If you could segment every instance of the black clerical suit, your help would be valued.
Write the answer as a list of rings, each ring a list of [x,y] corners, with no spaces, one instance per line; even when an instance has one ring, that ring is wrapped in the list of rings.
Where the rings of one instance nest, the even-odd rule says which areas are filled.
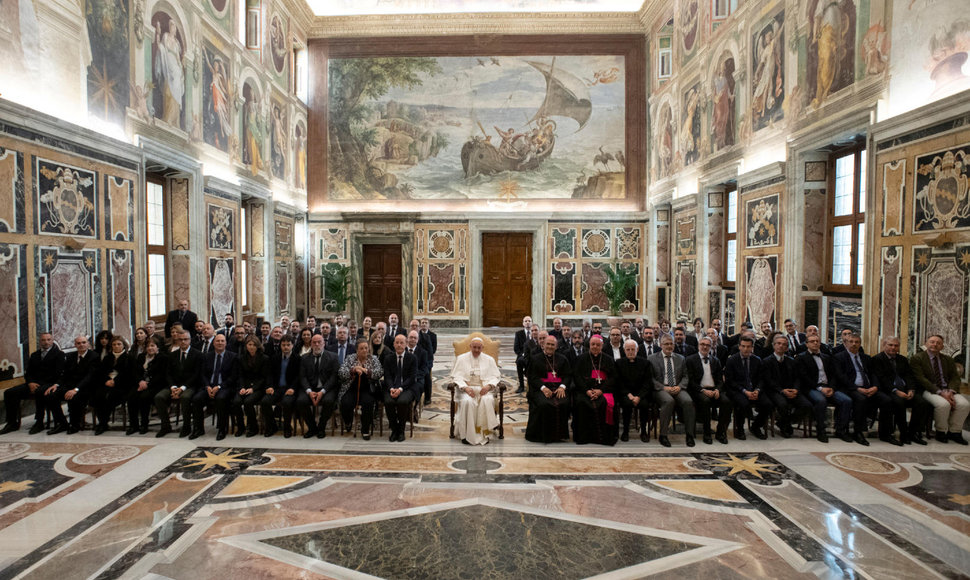
[[[191,404],[192,398],[203,385],[202,378],[202,372],[204,364],[203,358],[200,352],[190,348],[184,354],[180,349],[168,353],[167,374],[167,388],[161,389],[156,395],[154,399],[157,412],[161,420],[161,429],[158,436],[162,436],[171,430],[169,415],[169,405],[172,398],[172,387],[178,388],[180,392],[178,397],[183,424],[179,436],[188,436],[192,431],[191,410]]]
[[[33,398],[35,403],[35,425],[31,430],[32,434],[41,431],[44,418],[45,401],[44,394],[47,389],[59,381],[64,367],[65,358],[63,353],[56,345],[52,345],[45,354],[41,349],[36,351],[30,355],[24,373],[24,383],[8,389],[4,392],[4,400],[6,416],[6,426],[3,431],[11,432],[20,428],[21,416],[21,401],[27,398]],[[32,392],[30,388],[32,383],[38,385]]]
[[[321,437],[325,436],[326,426],[332,415],[336,405],[339,390],[338,375],[339,368],[336,355],[327,351],[322,351],[319,355],[311,352],[301,357],[300,372],[300,390],[297,400],[297,407],[302,416],[307,427],[305,437],[317,436]],[[321,410],[319,420],[315,420],[310,392],[323,394],[319,404]]]
[[[410,404],[423,394],[423,375],[416,356],[406,349],[400,354],[395,352],[383,361],[383,398],[384,406],[391,432],[391,441],[403,440],[407,417],[410,408]],[[402,389],[396,397],[392,396],[392,390]]]
[[[192,410],[195,423],[195,434],[202,434],[204,430],[204,413],[207,406],[216,413],[216,426],[218,435],[224,437],[229,427],[229,409],[237,388],[239,355],[227,349],[222,354],[221,359],[216,351],[212,350],[205,356],[202,377],[203,388],[198,389],[193,396],[192,405]],[[209,387],[218,388],[213,395],[209,394]]]
[[[718,408],[718,422],[715,430],[719,440],[724,441],[733,410],[733,405],[724,387],[723,374],[721,363],[712,350],[707,357],[703,357],[700,353],[696,353],[686,358],[685,362],[689,379],[688,391],[695,405],[697,418],[702,424],[705,442],[709,442],[711,435],[712,406]],[[703,386],[705,362],[709,368],[713,385]],[[717,397],[709,396],[703,390],[716,391]]]
[[[614,446],[618,438],[619,405],[614,404],[611,413],[605,395],[615,393],[616,373],[612,358],[604,353],[595,356],[588,352],[578,359],[574,372],[572,399],[573,423],[573,439],[577,444],[596,443]],[[603,393],[594,399],[587,393],[600,390]]]
[[[641,439],[646,442],[648,438],[648,428],[649,408],[653,395],[653,383],[652,368],[647,358],[641,355],[641,348],[631,361],[624,353],[621,359],[615,362],[617,377],[616,390],[617,402],[620,406],[622,411],[623,430],[621,438],[627,440],[634,404],[630,397],[639,397],[638,406],[640,410],[640,418]]]
[[[67,430],[69,434],[80,430],[88,400],[92,396],[100,360],[93,350],[88,349],[83,357],[79,357],[78,352],[71,352],[66,355],[62,374],[55,390],[45,396],[45,407],[51,411],[55,425],[53,430]],[[70,415],[70,427],[67,422],[60,403],[66,399],[66,394],[76,389],[75,395],[67,402]]]
[[[568,422],[570,411],[570,398],[569,394],[573,381],[573,368],[567,357],[557,351],[551,358],[543,352],[534,356],[528,367],[528,387],[527,399],[529,403],[529,413],[525,437],[528,441],[550,443],[569,439]],[[560,386],[565,388],[566,396],[559,398],[556,394]]]

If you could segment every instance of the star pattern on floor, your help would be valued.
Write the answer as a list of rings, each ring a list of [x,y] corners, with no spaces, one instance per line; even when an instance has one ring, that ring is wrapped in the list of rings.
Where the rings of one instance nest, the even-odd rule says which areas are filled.
[[[779,474],[779,472],[768,467],[775,467],[775,464],[764,464],[758,463],[758,456],[754,456],[744,459],[739,458],[733,454],[728,454],[730,459],[717,459],[712,463],[712,467],[730,468],[729,476],[733,476],[739,473],[744,472],[763,480],[762,472],[775,474]]]
[[[951,494],[948,499],[952,502],[962,506],[970,505],[970,494],[965,495],[955,494]]]
[[[24,481],[6,481],[0,482],[0,495],[9,492],[20,492],[30,490],[34,481],[30,480],[26,480]]]
[[[220,467],[227,470],[233,470],[235,463],[244,463],[248,460],[237,458],[247,455],[245,452],[233,454],[233,449],[228,449],[219,454],[215,454],[203,449],[204,457],[200,457],[185,459],[188,463],[183,467],[201,467],[200,472],[204,472],[215,467]]]

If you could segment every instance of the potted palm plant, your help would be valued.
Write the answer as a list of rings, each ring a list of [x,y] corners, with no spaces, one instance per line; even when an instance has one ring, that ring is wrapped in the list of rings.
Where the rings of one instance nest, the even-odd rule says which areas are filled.
[[[351,266],[334,263],[323,265],[322,270],[323,287],[325,300],[330,303],[328,309],[332,312],[344,312],[349,304],[357,302],[354,292]]]
[[[623,264],[615,261],[610,265],[605,265],[603,269],[608,279],[603,291],[608,299],[611,316],[607,321],[610,326],[619,325],[622,321],[621,313],[622,305],[627,301],[630,294],[637,284],[637,271],[634,264]]]

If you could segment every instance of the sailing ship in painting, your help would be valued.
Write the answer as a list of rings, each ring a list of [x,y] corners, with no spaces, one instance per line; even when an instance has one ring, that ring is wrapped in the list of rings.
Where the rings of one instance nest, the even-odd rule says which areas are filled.
[[[506,171],[526,171],[535,169],[552,154],[556,143],[557,124],[551,117],[557,116],[572,118],[580,125],[577,132],[585,127],[592,113],[592,104],[587,86],[582,80],[561,69],[556,70],[554,58],[552,64],[547,65],[533,61],[525,61],[542,74],[546,81],[546,95],[541,106],[529,123],[527,131],[516,131],[513,127],[506,130],[494,127],[501,139],[501,143],[497,146],[491,142],[491,136],[478,124],[484,136],[474,136],[464,144],[461,153],[461,161],[465,177],[472,177],[479,174],[489,175]]]

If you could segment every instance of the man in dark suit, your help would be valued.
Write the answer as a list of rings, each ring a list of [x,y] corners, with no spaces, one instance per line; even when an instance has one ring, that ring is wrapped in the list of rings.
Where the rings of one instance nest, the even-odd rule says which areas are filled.
[[[603,348],[603,354],[613,359],[614,363],[620,360],[624,357],[624,343],[621,337],[621,330],[615,327],[610,329],[609,338]]]
[[[725,386],[735,409],[735,438],[745,440],[744,421],[751,413],[751,409],[757,409],[758,413],[751,426],[751,432],[759,439],[767,439],[764,427],[773,410],[772,403],[762,390],[760,381],[761,359],[754,354],[754,339],[749,335],[744,335],[739,340],[737,353],[729,357],[725,369]]]
[[[770,340],[773,350],[772,354],[762,360],[761,371],[761,380],[762,390],[772,403],[778,414],[778,422],[782,437],[789,438],[793,435],[793,425],[811,412],[812,404],[800,391],[800,383],[794,359],[788,355],[789,341],[785,334],[773,332]]]
[[[101,359],[90,349],[88,338],[79,335],[74,341],[75,351],[66,355],[61,376],[44,391],[44,407],[51,411],[55,426],[46,433],[51,435],[66,431],[70,435],[80,430],[87,403],[96,385],[92,384]],[[67,401],[70,415],[70,425],[67,421],[61,407],[62,401]]]
[[[292,336],[285,335],[280,339],[280,351],[272,355],[270,359],[270,376],[260,406],[265,423],[265,437],[272,437],[278,430],[275,415],[274,406],[280,406],[283,425],[284,438],[289,438],[292,434],[292,418],[299,392],[300,358],[293,350]]]
[[[218,329],[217,333],[224,334],[227,338],[231,338],[233,334],[233,330],[235,326],[234,321],[234,317],[232,313],[226,313],[224,319],[224,326]]]
[[[653,396],[653,384],[652,367],[647,357],[642,356],[642,352],[636,340],[629,338],[623,344],[623,357],[615,363],[617,378],[615,386],[617,403],[621,406],[623,424],[623,428],[620,438],[624,442],[629,440],[629,430],[633,409],[641,408],[640,435],[641,441],[649,442],[648,427],[648,413],[649,403]]]
[[[327,321],[323,321],[320,326],[319,334],[322,336],[324,340],[323,344],[324,348],[336,343],[336,338],[335,334],[332,330],[331,324]]]
[[[819,337],[819,352],[827,355],[828,356],[832,356],[832,350],[830,346],[824,343],[819,330],[817,326],[813,325],[809,325],[806,329],[806,341],[813,336]],[[807,352],[807,345],[804,341],[798,348],[798,353]]]
[[[229,339],[227,348],[237,355],[240,355],[245,347],[245,343],[249,336],[244,326],[238,325],[234,327],[233,334]]]
[[[741,338],[747,330],[753,332],[753,326],[750,321],[745,321],[740,324],[738,333],[734,335],[727,337],[724,344],[729,349],[729,356],[737,352],[736,350]]]
[[[338,367],[342,364],[347,356],[356,353],[356,347],[349,341],[348,336],[349,333],[347,327],[341,327],[337,329],[335,341],[324,349],[336,355]]]
[[[728,357],[728,349],[723,344],[719,344],[718,342],[716,329],[712,328],[706,329],[707,337],[711,342],[710,356],[712,356],[717,359],[722,371]]]
[[[212,342],[216,333],[214,327],[210,324],[206,323],[202,323],[201,331],[193,338],[192,344],[192,348],[200,351],[204,355],[208,354],[212,349]]]
[[[674,352],[674,342],[668,335],[661,337],[661,352],[647,357],[651,365],[654,390],[653,396],[655,404],[659,407],[659,443],[666,448],[671,446],[668,435],[670,420],[676,406],[680,407],[683,414],[686,433],[686,445],[693,448],[696,425],[696,419],[693,401],[688,392],[690,380],[687,371],[684,357]],[[643,404],[641,400],[641,417],[647,416]]]
[[[620,326],[621,340],[621,344],[625,345],[626,340],[633,340],[638,343],[638,348],[642,343],[642,339],[639,334],[634,333],[632,326],[628,321],[623,321]]]
[[[577,329],[572,332],[571,339],[571,345],[563,352],[571,369],[575,370],[577,362],[586,352],[585,337],[582,330]]]
[[[832,348],[831,351],[833,356],[845,351],[847,347],[846,342],[847,338],[856,332],[856,331],[850,327],[846,327],[841,330],[839,334],[840,336],[840,343]],[[859,350],[859,354],[865,354],[864,348],[860,345]]]
[[[171,329],[174,324],[180,324],[184,330],[188,331],[190,335],[190,342],[195,333],[195,324],[197,320],[197,315],[193,312],[189,310],[189,303],[187,299],[183,299],[178,302],[178,308],[169,312],[166,320],[165,329],[165,337],[171,337]]]
[[[712,349],[713,339],[705,336],[698,341],[698,352],[685,359],[689,380],[688,390],[694,402],[698,418],[703,426],[703,442],[710,445],[714,439],[723,444],[727,444],[727,430],[733,410],[733,406],[724,389],[722,366]],[[718,407],[718,423],[713,439],[710,424],[712,407]]]
[[[169,405],[172,400],[179,401],[183,424],[178,436],[187,437],[192,433],[191,402],[193,397],[203,385],[202,374],[204,363],[201,353],[190,348],[191,338],[189,333],[184,330],[181,334],[176,337],[178,349],[168,354],[170,360],[167,366],[168,372],[168,388],[160,390],[154,400],[157,412],[161,420],[161,428],[155,437],[163,437],[172,431],[169,416]]]
[[[281,326],[275,326],[270,331],[268,339],[263,344],[263,350],[267,357],[271,358],[275,355],[280,353],[280,343],[285,333]]]
[[[840,390],[848,395],[853,401],[854,440],[861,445],[869,446],[865,434],[868,429],[868,417],[872,409],[880,409],[879,427],[880,439],[899,444],[892,435],[891,402],[889,398],[884,392],[880,392],[878,379],[873,372],[870,357],[861,352],[861,336],[852,332],[843,338],[844,350],[834,356],[834,366]]]
[[[785,336],[786,340],[789,342],[788,353],[793,356],[796,353],[800,351],[801,346],[805,343],[806,337],[805,333],[799,332],[793,319],[788,318],[784,320]]]
[[[415,378],[415,389],[416,396],[415,401],[420,402],[423,395],[430,393],[431,361],[431,357],[429,353],[421,342],[421,336],[420,331],[412,330],[407,334],[407,352],[415,356],[417,376]]]
[[[408,341],[403,335],[396,335],[394,342],[394,355],[384,358],[383,400],[391,433],[388,441],[394,442],[406,440],[404,434],[408,412],[416,395],[423,391],[415,384],[420,372],[415,355],[409,352],[407,345]],[[417,333],[413,332],[414,342],[417,347]]]
[[[433,382],[432,373],[434,363],[434,359],[437,349],[437,334],[430,329],[430,320],[427,318],[422,318],[420,322],[421,338],[424,343],[424,347],[429,356],[428,367],[428,371],[425,380],[424,404],[431,404]]]
[[[925,342],[925,350],[917,352],[910,359],[910,364],[917,381],[924,389],[923,397],[933,406],[933,414],[937,441],[943,443],[950,441],[963,445],[969,444],[962,436],[962,429],[970,410],[970,400],[959,392],[963,383],[953,358],[943,353],[944,339],[939,335],[930,335]]]
[[[387,331],[384,337],[384,342],[388,347],[393,348],[394,340],[396,336],[401,335],[406,337],[407,331],[400,325],[398,315],[393,313],[388,316]]]
[[[821,340],[819,335],[808,333],[806,340],[806,351],[796,357],[797,372],[801,382],[801,392],[812,402],[818,441],[828,443],[826,424],[826,406],[831,403],[836,407],[835,420],[835,435],[849,443],[853,440],[847,433],[852,410],[852,401],[850,397],[837,389],[837,376],[832,358],[820,350]]]
[[[311,352],[302,357],[300,367],[300,392],[297,399],[297,407],[302,416],[307,427],[304,438],[316,437],[323,439],[326,435],[326,428],[335,408],[339,390],[338,377],[339,368],[336,355],[324,349],[324,336],[315,334],[311,340]],[[319,421],[314,419],[313,406],[321,409]]]
[[[238,374],[237,355],[227,348],[227,341],[225,336],[221,334],[213,338],[211,350],[203,356],[202,383],[204,388],[199,388],[192,396],[191,405],[195,428],[188,438],[194,439],[204,434],[204,412],[207,405],[217,416],[217,440],[225,439],[228,429],[228,411],[237,384]]]
[[[709,330],[713,330],[715,334],[712,350],[716,350],[719,346],[724,346],[726,350],[728,346],[726,343],[727,338],[722,331],[722,323],[720,319],[716,318],[712,320]],[[707,336],[710,336],[709,332]]]
[[[533,325],[531,316],[524,316],[522,323],[523,328],[518,330],[514,336],[513,350],[516,356],[516,364],[519,386],[516,392],[520,393],[525,391],[525,375],[527,363],[527,346],[532,338],[532,327]]]
[[[674,352],[682,356],[686,357],[696,353],[698,351],[687,342],[687,335],[685,329],[678,326],[674,331]]]
[[[932,407],[924,397],[907,359],[899,354],[900,342],[897,337],[888,337],[883,339],[881,352],[872,357],[873,370],[877,376],[880,388],[891,400],[895,425],[899,430],[901,443],[906,444],[916,443],[922,445],[927,444],[922,435],[926,425],[926,421],[932,411]],[[906,415],[907,407],[913,411],[907,428]]]
[[[648,357],[654,354],[661,352],[660,344],[655,340],[654,329],[650,327],[645,327],[642,332],[642,342],[640,346],[644,353],[644,355]]]
[[[50,386],[58,382],[64,367],[64,354],[54,343],[51,332],[42,332],[39,336],[39,349],[29,357],[24,374],[25,383],[8,389],[4,393],[4,400],[6,415],[6,426],[0,431],[1,435],[19,430],[21,425],[21,400],[28,398],[35,399],[35,422],[28,433],[33,435],[43,430],[44,412],[44,395]]]

